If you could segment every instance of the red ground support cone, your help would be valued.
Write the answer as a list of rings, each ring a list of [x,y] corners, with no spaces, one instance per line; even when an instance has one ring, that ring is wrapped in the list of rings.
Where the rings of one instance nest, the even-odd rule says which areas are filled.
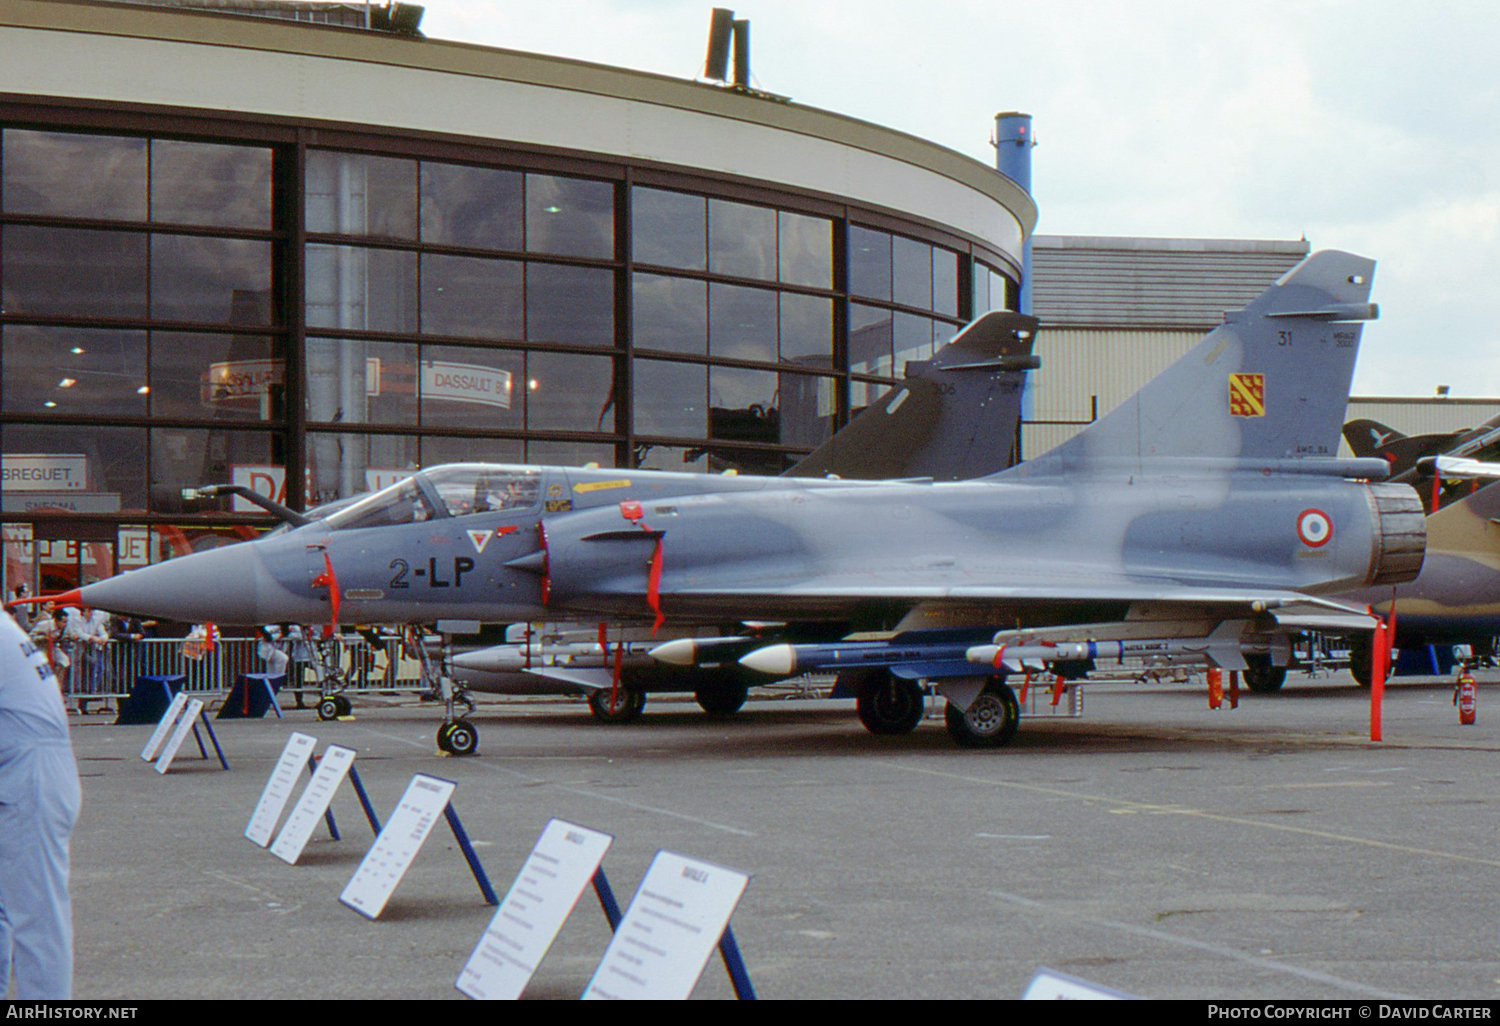
[[[1210,709],[1216,710],[1221,707],[1223,697],[1222,678],[1222,670],[1217,667],[1209,667],[1206,672],[1208,688],[1208,701]]]
[[[1461,725],[1472,725],[1475,721],[1476,715],[1476,689],[1474,679],[1465,666],[1461,671],[1456,683],[1454,701],[1459,713],[1459,721]]]

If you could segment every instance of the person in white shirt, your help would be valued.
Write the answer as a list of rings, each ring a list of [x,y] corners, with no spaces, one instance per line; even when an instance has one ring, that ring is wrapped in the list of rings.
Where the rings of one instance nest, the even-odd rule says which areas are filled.
[[[73,967],[73,930],[68,886],[70,837],[80,806],[80,785],[58,683],[45,656],[8,615],[0,615],[0,998],[13,983],[16,1000],[65,1000],[71,998]]]

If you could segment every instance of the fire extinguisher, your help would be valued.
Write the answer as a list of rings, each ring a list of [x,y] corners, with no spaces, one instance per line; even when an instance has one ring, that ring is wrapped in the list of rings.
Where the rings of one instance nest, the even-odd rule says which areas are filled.
[[[1467,667],[1462,667],[1457,678],[1453,700],[1459,711],[1459,720],[1461,725],[1470,725],[1475,722],[1476,702],[1476,691],[1474,677],[1468,672]]]

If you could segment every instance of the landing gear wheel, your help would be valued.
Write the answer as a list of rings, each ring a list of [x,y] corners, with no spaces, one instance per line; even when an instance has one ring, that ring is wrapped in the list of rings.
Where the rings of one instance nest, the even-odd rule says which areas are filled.
[[[946,725],[951,737],[961,746],[975,748],[1004,746],[1015,736],[1019,723],[1019,707],[1013,690],[999,678],[992,678],[967,710],[961,710],[951,702],[947,704],[945,714]]]
[[[916,728],[922,718],[925,700],[921,687],[915,682],[897,677],[886,671],[877,671],[857,683],[857,712],[862,723],[870,732],[879,735],[894,735],[908,733]]]
[[[599,688],[590,693],[587,700],[591,713],[601,722],[611,724],[622,724],[632,722],[638,718],[642,713],[646,699],[645,692],[623,687],[617,689],[607,688]]]
[[[1271,693],[1280,690],[1286,678],[1287,671],[1285,667],[1272,666],[1268,655],[1246,655],[1247,668],[1241,674],[1246,685],[1251,691],[1259,693]]]
[[[339,696],[328,696],[321,699],[317,706],[318,717],[320,721],[331,721],[337,719],[341,714]]]
[[[1373,638],[1369,635],[1363,635],[1352,643],[1350,648],[1349,669],[1359,687],[1369,688],[1373,678]],[[1387,667],[1387,680],[1391,675],[1392,667]]]
[[[467,756],[477,753],[477,731],[467,720],[459,720],[444,725],[443,729],[439,731],[439,744],[442,749],[456,756]]]
[[[457,721],[447,721],[440,726],[437,732],[436,739],[439,749],[444,752],[449,751],[448,740],[449,733],[455,725]]]
[[[722,717],[731,716],[742,707],[747,697],[747,685],[733,683],[701,688],[695,692],[695,698],[702,709],[711,716]]]
[[[352,715],[352,705],[345,695],[335,695],[333,700],[337,703],[338,713],[339,717]]]

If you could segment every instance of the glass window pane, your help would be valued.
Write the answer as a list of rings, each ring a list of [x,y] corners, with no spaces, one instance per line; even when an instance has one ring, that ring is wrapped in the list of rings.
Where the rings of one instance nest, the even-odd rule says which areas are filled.
[[[702,473],[708,471],[708,454],[704,448],[688,448],[658,445],[649,443],[641,443],[636,446],[635,463],[638,468],[653,470]]]
[[[892,384],[881,382],[867,382],[855,380],[851,380],[849,387],[850,391],[850,419],[891,390]]]
[[[247,483],[252,473],[280,474],[284,480],[284,461],[273,454],[273,435],[267,432],[231,431],[207,429],[154,428],[151,432],[151,484],[152,506],[155,511],[177,513],[199,512],[203,509],[198,502],[184,500],[181,493],[184,488],[220,483]]]
[[[958,254],[936,247],[933,250],[932,280],[933,308],[935,312],[949,316],[958,316]]]
[[[423,254],[421,258],[421,320],[423,333],[519,340],[522,334],[522,284],[523,266],[519,261]]]
[[[800,374],[781,374],[779,384],[780,440],[783,444],[811,448],[819,446],[832,436],[836,409],[836,381],[831,378]]]
[[[831,300],[783,292],[780,296],[780,357],[783,362],[791,362],[810,367],[831,368],[833,364],[832,347],[832,325],[833,305]]]
[[[309,432],[306,441],[308,491],[307,502],[309,507],[366,492],[375,492],[406,477],[418,469],[419,438],[415,436]]]
[[[849,270],[849,289],[851,294],[876,299],[890,300],[892,295],[891,236],[886,233],[850,225],[848,254]]]
[[[219,420],[266,420],[282,416],[285,384],[284,364],[274,340],[262,336],[193,334],[170,332],[153,332],[151,338],[151,409],[153,416]]]
[[[535,263],[528,263],[526,270],[527,336],[528,340],[603,346],[614,346],[615,273],[611,270]]]
[[[354,330],[413,332],[417,331],[417,255],[413,252],[311,244],[306,247],[306,317],[309,326]]]
[[[777,359],[777,294],[773,290],[715,283],[710,286],[710,354],[716,357],[773,362]]]
[[[640,187],[632,189],[632,258],[634,262],[701,271],[707,269],[706,250],[706,201],[704,197]]]
[[[892,313],[887,310],[850,303],[849,368],[852,373],[878,375],[890,375],[892,366]]]
[[[932,246],[898,236],[893,239],[893,298],[895,302],[924,309],[932,309]]]
[[[527,443],[526,461],[531,464],[557,466],[580,467],[593,463],[601,467],[613,467],[617,465],[616,447],[610,444],[547,440],[534,440]]]
[[[635,272],[632,278],[634,346],[638,349],[664,350],[699,355],[707,354],[707,284],[701,281]]]
[[[903,378],[906,374],[905,365],[908,360],[928,360],[932,355],[933,323],[931,319],[903,313],[895,313],[893,321],[895,375]]]
[[[0,367],[4,367],[0,391],[4,412],[66,416],[144,416],[146,412],[146,336],[145,332],[10,325],[0,328]]]
[[[308,231],[405,239],[417,238],[417,166],[416,161],[321,150],[309,150],[307,154],[306,227]]]
[[[13,315],[48,315],[144,318],[147,313],[147,247],[146,234],[8,225],[0,228],[0,312]]]
[[[416,345],[353,340],[309,339],[306,344],[307,414],[309,420],[326,423],[371,423],[413,425],[417,424]]]
[[[0,208],[8,213],[143,221],[147,219],[146,139],[139,139],[6,129],[3,134],[0,168],[4,170],[0,186]]]
[[[822,288],[832,288],[832,223],[828,219],[782,211],[779,214],[779,256],[780,280],[787,283]]]
[[[972,308],[976,318],[992,308],[990,304],[990,279],[988,269],[976,261],[973,265],[973,299]]]
[[[523,176],[518,172],[427,162],[422,162],[420,171],[421,193],[421,237],[423,242],[498,250],[520,250],[523,246]]]
[[[450,463],[470,462],[519,464],[525,461],[524,444],[520,439],[425,437],[421,439],[422,466],[429,467]]]
[[[780,441],[778,398],[779,375],[774,372],[713,366],[710,370],[709,434],[711,438],[728,440],[776,443]]]
[[[614,407],[614,361],[611,357],[556,353],[530,352],[527,357],[527,425],[532,430],[612,431],[615,427]]]
[[[609,259],[614,256],[614,186],[608,182],[528,173],[526,180],[527,247],[529,251],[561,255]]]
[[[711,199],[709,206],[710,271],[719,274],[767,280],[775,280],[777,268],[777,218],[775,209],[754,206],[723,200]]]
[[[264,325],[271,324],[271,246],[269,242],[155,234],[151,241],[151,309],[153,318],[169,320]]]
[[[0,446],[5,454],[0,462],[0,506],[6,512],[24,512],[51,509],[73,512],[106,513],[121,511],[144,511],[146,504],[146,462],[147,440],[145,429],[90,427],[85,430],[70,426],[6,424],[0,427]]]
[[[491,430],[524,428],[525,378],[523,353],[502,350],[427,345],[422,347],[418,378],[422,425]]]
[[[268,230],[271,225],[271,150],[263,148],[156,139],[151,142],[151,220],[159,222]]]
[[[960,329],[960,325],[938,321],[933,321],[933,350],[934,354],[943,346],[953,339]]]
[[[700,365],[639,359],[632,365],[633,389],[634,432],[639,435],[660,435],[702,438],[707,434],[707,368]]]

